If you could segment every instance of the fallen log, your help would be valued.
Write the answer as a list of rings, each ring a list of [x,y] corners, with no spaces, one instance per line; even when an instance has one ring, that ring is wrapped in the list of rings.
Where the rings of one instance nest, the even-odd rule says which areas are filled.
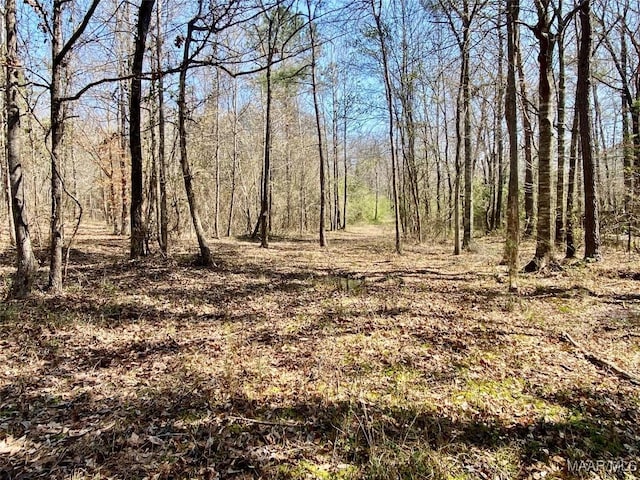
[[[593,354],[587,350],[577,342],[566,332],[562,332],[561,337],[562,340],[567,342],[580,351],[587,360],[599,367],[613,372],[619,377],[624,379],[637,386],[640,386],[640,379],[632,374],[622,369],[610,361],[603,359]]]

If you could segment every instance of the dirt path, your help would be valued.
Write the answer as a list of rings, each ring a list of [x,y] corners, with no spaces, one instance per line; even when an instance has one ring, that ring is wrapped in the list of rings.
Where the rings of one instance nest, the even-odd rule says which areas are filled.
[[[589,462],[600,460],[640,472],[640,388],[589,361],[560,337],[566,332],[587,349],[630,373],[640,374],[640,261],[609,250],[602,264],[574,265],[554,274],[523,277],[521,296],[507,294],[505,268],[498,265],[503,247],[498,238],[482,240],[476,252],[454,257],[448,244],[409,245],[401,258],[393,254],[392,236],[380,229],[362,228],[330,236],[330,248],[320,252],[313,238],[275,241],[268,252],[249,242],[230,240],[215,242],[217,268],[203,269],[192,265],[186,242],[169,260],[157,256],[136,262],[126,260],[127,242],[92,226],[84,229],[72,254],[64,296],[56,298],[40,292],[27,302],[0,305],[0,478],[530,478],[617,477],[612,468]],[[0,257],[3,276],[11,272],[12,253],[8,250]]]

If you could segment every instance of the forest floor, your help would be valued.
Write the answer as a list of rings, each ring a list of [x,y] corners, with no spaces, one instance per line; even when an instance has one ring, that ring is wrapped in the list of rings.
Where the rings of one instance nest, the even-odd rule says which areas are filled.
[[[185,478],[380,479],[637,478],[640,474],[640,387],[595,362],[568,341],[565,332],[586,350],[634,375],[640,375],[640,255],[605,248],[602,263],[575,262],[558,271],[522,276],[520,296],[507,293],[506,268],[499,265],[503,247],[500,237],[480,239],[475,251],[453,257],[450,244],[407,245],[403,256],[394,255],[391,232],[365,226],[329,235],[330,247],[321,251],[313,238],[275,240],[268,251],[249,241],[223,240],[212,243],[218,265],[206,269],[193,264],[184,244],[169,260],[156,255],[139,261],[127,261],[127,239],[111,236],[95,225],[84,227],[71,253],[64,294],[56,297],[40,291],[27,301],[0,303],[0,479],[181,479]],[[0,257],[0,273],[5,280],[12,271],[13,253],[6,245]],[[526,243],[522,257],[523,266],[534,246]]]

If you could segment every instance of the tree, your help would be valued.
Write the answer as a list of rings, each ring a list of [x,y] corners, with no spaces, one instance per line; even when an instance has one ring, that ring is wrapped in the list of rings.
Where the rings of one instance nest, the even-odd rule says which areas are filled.
[[[325,236],[325,200],[326,196],[325,179],[325,170],[324,151],[322,135],[321,118],[318,96],[316,65],[317,60],[316,29],[313,21],[315,17],[315,12],[312,12],[311,0],[306,0],[308,15],[309,34],[311,46],[311,78],[312,92],[315,116],[315,120],[318,144],[319,163],[320,201],[319,230],[319,245],[324,248],[327,244]]]
[[[131,172],[131,204],[130,208],[131,224],[130,257],[134,259],[146,255],[145,240],[146,233],[143,217],[143,161],[141,127],[142,72],[146,40],[151,20],[155,0],[142,0],[138,12],[138,18],[134,48],[134,53],[131,70],[132,77],[130,91],[130,128]]]
[[[165,107],[164,76],[162,73],[163,43],[162,34],[162,7],[163,3],[162,0],[158,4],[156,20],[156,26],[157,32],[155,45],[157,81],[157,91],[158,101],[157,105],[158,113],[158,158],[159,204],[159,243],[161,251],[166,255],[168,252],[168,221],[167,198],[167,172],[165,148]]]
[[[556,194],[555,231],[555,240],[556,244],[563,244],[565,235],[564,208],[565,160],[566,153],[565,142],[566,78],[565,43],[564,38],[565,30],[564,25],[560,25],[557,41],[558,45],[558,74],[557,97],[557,171]],[[563,1],[558,0],[556,11],[556,16],[560,22],[562,21]]]
[[[634,214],[637,207],[637,196],[640,191],[640,62],[639,64],[640,46],[637,41],[637,35],[630,23],[632,9],[628,0],[617,3],[619,9],[611,26],[606,25],[602,19],[603,28],[606,32],[620,30],[620,51],[618,52],[609,34],[602,35],[602,42],[609,52],[615,68],[620,78],[620,92],[622,99],[622,123],[624,168],[623,172],[625,188],[625,213],[628,232],[627,249],[631,248],[632,229],[635,225]],[[635,47],[636,55],[636,64],[630,63],[630,59],[633,49],[628,48],[627,40]],[[629,126],[629,116],[631,121]]]
[[[557,17],[562,13],[552,7],[551,0],[535,0],[538,23],[531,28],[539,44],[538,62],[539,72],[538,98],[539,108],[538,116],[539,120],[538,145],[538,219],[535,257],[525,266],[525,271],[530,272],[539,270],[549,264],[554,262],[553,247],[552,198],[551,192],[552,188],[551,168],[553,151],[553,132],[554,112],[552,95],[553,77],[553,53],[559,37],[570,20],[577,13],[577,7],[563,17]],[[557,23],[556,33],[553,30],[554,19]]]
[[[7,121],[6,140],[7,161],[10,179],[13,226],[15,231],[17,268],[13,280],[10,296],[20,298],[27,296],[31,291],[38,268],[38,264],[32,249],[27,211],[24,181],[24,171],[22,167],[20,147],[20,113],[19,92],[21,76],[21,67],[18,55],[17,39],[16,0],[7,0],[5,6],[6,48],[5,108]]]
[[[497,182],[493,182],[491,186],[495,188],[495,201],[492,201],[491,229],[496,230],[502,226],[503,193],[504,181],[504,154],[503,123],[502,123],[505,104],[505,93],[503,72],[504,54],[504,46],[503,31],[500,25],[498,26],[499,51],[498,58],[498,74],[496,90],[497,104],[495,117],[494,136],[495,148],[498,152],[493,156],[497,157],[496,174],[495,174]],[[514,66],[515,64],[515,47],[514,49]],[[514,89],[514,101],[516,100]],[[514,103],[514,107],[518,107]]]
[[[524,234],[527,238],[533,235],[535,220],[534,181],[533,148],[533,128],[530,116],[530,111],[520,42],[517,44],[516,51],[518,76],[520,96],[522,107],[522,123],[524,138],[524,158],[525,168],[524,191],[524,203],[525,217]]]
[[[517,60],[517,54],[516,50],[519,43],[518,34],[519,0],[507,0],[507,48],[508,64],[505,109],[505,114],[509,138],[509,180],[507,204],[507,226],[506,255],[508,264],[509,280],[509,290],[517,290],[517,270],[519,243],[519,210],[518,197],[519,191],[518,150],[517,111],[516,75],[515,68]]]
[[[462,0],[462,9],[454,2],[440,0],[441,7],[445,10],[450,27],[456,38],[461,57],[460,84],[460,112],[462,125],[457,135],[462,135],[463,142],[464,158],[463,166],[464,170],[464,200],[462,249],[469,248],[472,240],[473,222],[473,207],[472,203],[473,191],[473,170],[472,141],[471,134],[472,130],[471,119],[470,61],[471,43],[471,27],[474,19],[487,2],[486,0],[478,1],[474,0],[471,6],[469,0]],[[462,34],[459,33],[454,21],[451,11],[455,12],[462,25]]]
[[[200,251],[199,259],[201,264],[207,266],[213,263],[210,249],[200,219],[198,204],[193,186],[193,178],[190,165],[188,161],[186,119],[187,119],[186,90],[186,80],[187,74],[191,61],[190,52],[194,31],[198,30],[203,31],[208,31],[209,27],[196,25],[202,20],[203,10],[203,0],[198,0],[198,12],[188,23],[186,36],[184,40],[182,61],[180,69],[179,82],[178,111],[178,131],[180,150],[180,163],[192,221],[195,231]]]
[[[386,105],[388,113],[388,123],[389,145],[391,156],[392,198],[394,211],[395,227],[395,249],[398,254],[402,254],[402,247],[400,233],[400,211],[397,180],[396,151],[394,145],[394,118],[393,95],[390,69],[389,68],[386,32],[382,19],[382,0],[370,0],[369,4],[375,23],[375,27],[380,49],[382,65],[382,72],[384,81],[385,91]]]
[[[583,172],[585,207],[584,233],[585,237],[585,259],[600,260],[600,239],[598,215],[598,201],[592,133],[591,100],[591,79],[592,31],[590,13],[590,0],[583,0],[580,7],[579,14],[581,30],[578,58],[578,70],[576,98],[581,100],[577,103],[580,128],[580,141],[583,164]]]
[[[292,2],[288,1],[278,3],[274,8],[265,11],[262,17],[262,25],[257,29],[258,37],[264,58],[265,82],[265,109],[261,195],[261,203],[258,223],[261,239],[262,248],[268,248],[271,225],[271,202],[272,198],[271,183],[272,123],[273,83],[273,68],[276,63],[287,57],[290,49],[290,44],[299,34],[303,27],[296,15],[292,14]]]
[[[566,249],[565,258],[574,258],[576,250],[575,244],[574,225],[574,201],[576,185],[576,178],[579,132],[579,116],[576,107],[574,114],[571,131],[569,162],[568,183],[567,187],[566,228],[565,237]],[[578,106],[577,95],[575,105]]]
[[[63,98],[63,71],[66,67],[69,55],[83,35],[101,0],[92,0],[78,26],[65,43],[63,35],[63,7],[67,4],[67,0],[54,0],[52,5],[51,22],[49,22],[49,15],[42,3],[37,0],[27,0],[28,4],[40,15],[43,28],[51,37],[51,78],[49,86],[50,106],[50,124],[51,198],[50,243],[50,264],[48,289],[55,293],[61,291],[63,282],[62,273],[64,237],[64,215],[62,199],[65,189],[63,184],[62,171],[63,150],[62,145],[64,133],[65,120],[64,103],[81,97],[81,93],[71,97]]]
[[[127,169],[127,129],[129,126],[127,123],[127,112],[128,108],[127,101],[128,90],[126,80],[121,80],[118,84],[118,114],[119,134],[118,138],[119,142],[119,161],[121,186],[121,217],[119,235],[127,235],[128,229],[130,212],[128,206]],[[116,40],[118,52],[118,76],[124,79],[128,72],[127,57],[129,53],[130,43],[130,37],[128,34],[128,22],[130,17],[129,2],[123,2],[116,14]]]
[[[552,32],[552,19],[549,12],[550,0],[535,0],[538,22],[532,29],[539,45],[538,61],[539,73],[538,98],[539,108],[538,179],[538,217],[536,247],[535,256],[524,269],[529,272],[539,270],[553,260],[552,224],[551,219],[551,168],[553,144],[553,131],[554,111],[552,97],[552,76],[553,54],[557,36]]]

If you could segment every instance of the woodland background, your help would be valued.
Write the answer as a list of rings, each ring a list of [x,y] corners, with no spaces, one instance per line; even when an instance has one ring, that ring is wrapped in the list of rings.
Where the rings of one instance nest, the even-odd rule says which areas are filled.
[[[2,206],[0,336],[0,479],[94,479],[115,478],[444,479],[637,478],[640,452],[640,315],[637,196],[640,189],[640,18],[637,1],[433,1],[228,1],[4,0],[3,11]]]
[[[169,248],[169,239],[194,230],[198,234],[201,258],[209,262],[205,237],[258,234],[268,244],[269,233],[336,230],[356,222],[396,222],[396,249],[401,250],[400,237],[414,241],[455,237],[455,250],[470,247],[473,238],[505,227],[509,171],[516,171],[520,185],[514,184],[524,237],[537,233],[538,247],[531,270],[545,265],[552,243],[566,243],[569,256],[574,253],[584,223],[587,234],[598,227],[606,240],[634,246],[634,190],[638,160],[638,11],[631,2],[613,1],[565,5],[544,0],[524,5],[508,4],[520,17],[506,16],[505,5],[493,2],[404,2],[295,3],[142,2],[141,7],[118,1],[23,3],[18,6],[13,64],[17,67],[13,105],[20,113],[21,166],[26,173],[21,186],[33,241],[42,246],[50,242],[52,258],[60,257],[80,217],[108,224],[115,235],[128,235],[133,218],[132,256]],[[578,119],[581,104],[589,118],[589,148],[584,148]],[[579,75],[579,41],[589,40],[587,74]],[[6,223],[11,223],[9,174],[3,163]],[[515,105],[513,141],[508,138],[507,105]],[[579,14],[586,7],[590,35],[582,35]],[[513,66],[514,91],[509,93],[509,65]],[[60,288],[58,273],[49,280]],[[579,77],[588,82],[580,93]],[[591,153],[583,168],[584,150]],[[513,154],[521,159],[510,167]]]

